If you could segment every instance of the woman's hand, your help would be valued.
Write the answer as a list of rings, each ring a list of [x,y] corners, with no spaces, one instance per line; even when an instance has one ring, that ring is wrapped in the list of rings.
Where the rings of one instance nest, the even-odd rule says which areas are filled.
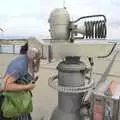
[[[36,85],[32,83],[30,83],[26,85],[26,89],[34,89]]]

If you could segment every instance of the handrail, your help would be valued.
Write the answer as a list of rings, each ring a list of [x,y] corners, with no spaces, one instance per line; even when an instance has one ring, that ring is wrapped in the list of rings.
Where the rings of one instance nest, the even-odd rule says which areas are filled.
[[[0,39],[0,45],[22,45],[24,44],[29,40],[25,39],[5,39],[7,40],[3,39]]]
[[[21,46],[25,44],[25,43],[29,41],[26,39],[0,39],[0,54],[18,54],[20,53],[16,52],[16,46]],[[9,52],[7,52],[1,49],[1,47],[2,47],[5,46],[12,47],[12,52],[7,51]]]

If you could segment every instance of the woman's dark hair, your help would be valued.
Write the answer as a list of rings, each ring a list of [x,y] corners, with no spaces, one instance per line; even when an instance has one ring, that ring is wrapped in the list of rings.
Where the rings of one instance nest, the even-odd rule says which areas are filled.
[[[25,45],[21,46],[20,50],[20,54],[26,54],[28,49],[28,42],[26,42]]]

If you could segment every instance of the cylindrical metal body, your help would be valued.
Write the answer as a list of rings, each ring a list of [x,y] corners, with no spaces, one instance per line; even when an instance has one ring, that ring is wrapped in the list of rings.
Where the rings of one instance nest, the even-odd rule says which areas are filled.
[[[80,107],[84,93],[73,93],[59,92],[58,95],[58,105],[56,109],[54,111],[52,115],[50,120],[78,120],[82,119],[80,117]],[[72,61],[67,60],[63,62],[61,62],[58,66],[58,84],[62,86],[69,87],[75,87],[84,86],[85,82],[85,77],[86,67],[84,63],[79,61],[80,60],[75,60],[73,64]],[[68,61],[70,62],[67,62]]]
[[[52,11],[48,21],[50,24],[50,33],[53,41],[54,40],[67,40],[69,36],[70,33],[69,32],[68,28],[70,20],[70,18],[69,14],[66,9],[62,8],[58,8]]]

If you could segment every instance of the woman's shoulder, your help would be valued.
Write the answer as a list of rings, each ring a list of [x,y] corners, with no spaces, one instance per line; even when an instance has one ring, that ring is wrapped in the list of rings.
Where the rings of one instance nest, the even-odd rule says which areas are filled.
[[[10,66],[11,64],[17,66],[18,66],[22,64],[26,64],[27,63],[27,59],[25,55],[21,55],[19,56],[13,60],[11,61]]]
[[[20,56],[11,61],[12,62],[8,65],[8,69],[7,70],[11,69],[10,70],[12,69],[20,71],[23,71],[27,69],[27,62],[26,57],[27,56],[23,55],[21,56]]]

